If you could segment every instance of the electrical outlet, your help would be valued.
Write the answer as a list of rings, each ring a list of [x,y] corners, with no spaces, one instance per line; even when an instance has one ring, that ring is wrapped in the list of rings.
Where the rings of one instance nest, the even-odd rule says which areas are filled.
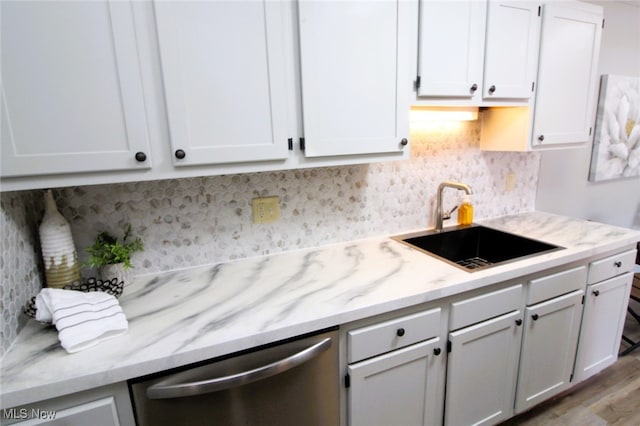
[[[505,192],[510,192],[514,190],[515,186],[516,177],[514,172],[510,172],[506,174],[505,183]]]
[[[256,198],[252,199],[252,203],[253,223],[268,223],[278,221],[280,218],[279,197],[275,196]]]

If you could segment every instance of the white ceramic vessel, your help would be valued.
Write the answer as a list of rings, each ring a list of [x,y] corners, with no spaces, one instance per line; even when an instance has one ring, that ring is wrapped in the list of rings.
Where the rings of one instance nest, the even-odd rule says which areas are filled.
[[[64,286],[81,280],[80,271],[80,267],[69,223],[65,219],[58,210],[51,190],[47,190],[45,194],[45,213],[39,229],[41,248],[44,264],[46,281],[47,287],[53,287],[60,288]]]

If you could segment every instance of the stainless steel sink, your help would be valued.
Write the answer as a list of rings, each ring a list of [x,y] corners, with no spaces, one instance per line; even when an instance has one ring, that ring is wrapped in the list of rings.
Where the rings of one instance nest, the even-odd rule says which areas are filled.
[[[478,225],[447,228],[440,232],[434,230],[392,237],[393,239],[408,245],[447,262],[467,271],[472,272],[514,261],[562,249],[563,247]]]

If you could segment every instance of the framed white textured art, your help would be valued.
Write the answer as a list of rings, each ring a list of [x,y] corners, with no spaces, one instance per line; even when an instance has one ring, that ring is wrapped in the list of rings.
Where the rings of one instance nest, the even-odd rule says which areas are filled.
[[[603,75],[601,79],[600,94],[599,98],[589,178],[590,181],[601,181],[605,180],[640,176],[640,77],[635,77],[612,75]]]

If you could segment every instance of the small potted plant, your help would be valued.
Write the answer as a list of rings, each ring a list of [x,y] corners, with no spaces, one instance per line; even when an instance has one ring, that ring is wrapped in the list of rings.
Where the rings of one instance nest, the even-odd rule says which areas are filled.
[[[94,243],[86,249],[90,256],[85,265],[97,268],[102,280],[110,280],[114,278],[118,278],[118,282],[122,281],[127,282],[129,276],[128,269],[132,268],[131,255],[136,252],[143,250],[143,244],[141,238],[130,239],[131,229],[131,224],[127,224],[122,241],[105,230],[96,237]]]

